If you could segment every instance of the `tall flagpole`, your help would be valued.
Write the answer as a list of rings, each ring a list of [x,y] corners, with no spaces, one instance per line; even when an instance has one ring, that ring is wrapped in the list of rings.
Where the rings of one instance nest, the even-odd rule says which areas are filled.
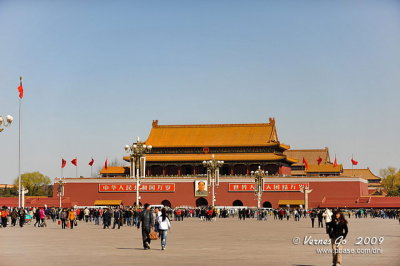
[[[22,99],[20,96],[19,103],[19,144],[18,163],[18,205],[20,209],[21,207],[21,109]],[[20,75],[20,87],[22,83],[22,78]]]
[[[76,156],[77,163],[76,166],[76,178],[78,178],[78,160]]]

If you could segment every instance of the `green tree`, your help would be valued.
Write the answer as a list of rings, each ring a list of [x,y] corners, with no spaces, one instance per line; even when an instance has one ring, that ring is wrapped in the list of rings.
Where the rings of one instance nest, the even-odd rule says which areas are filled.
[[[49,187],[51,183],[51,179],[48,177],[39,172],[33,172],[29,173],[25,173],[21,175],[21,184],[24,188],[28,189],[28,191],[27,195],[30,196],[48,196],[49,194]],[[15,185],[18,186],[18,178],[16,178],[14,182]]]
[[[381,169],[379,174],[383,177],[381,182],[386,192],[388,197],[396,196],[400,196],[400,171],[397,169],[393,167],[387,167],[389,168]]]

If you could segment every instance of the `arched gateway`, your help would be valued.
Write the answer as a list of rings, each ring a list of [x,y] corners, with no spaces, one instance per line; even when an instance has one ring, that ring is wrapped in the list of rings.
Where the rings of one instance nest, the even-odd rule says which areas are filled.
[[[263,204],[263,208],[272,208],[272,206],[271,202],[267,201],[266,200]]]
[[[201,207],[208,206],[208,202],[205,198],[201,197],[202,198],[198,198],[196,201],[196,207]]]
[[[240,200],[235,200],[232,205],[235,206],[243,206],[243,202]]]
[[[166,207],[170,207],[171,209],[172,206],[170,201],[168,200],[164,200],[160,203]]]

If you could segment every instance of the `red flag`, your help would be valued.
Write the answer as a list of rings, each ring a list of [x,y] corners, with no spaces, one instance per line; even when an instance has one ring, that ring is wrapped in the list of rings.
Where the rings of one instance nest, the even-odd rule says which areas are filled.
[[[94,160],[93,157],[89,163],[90,166],[93,166],[94,162]]]
[[[352,165],[357,165],[358,163],[358,161],[355,161],[352,157],[351,161]]]
[[[305,169],[306,169],[310,168],[308,167],[308,163],[304,157],[303,158],[303,163],[305,167]]]
[[[67,162],[65,162],[67,161],[62,158],[62,161],[61,168],[64,168],[65,167]]]
[[[24,94],[24,91],[22,83],[22,78],[20,78],[20,85],[18,87],[19,94],[19,98],[22,99]]]
[[[77,166],[78,162],[76,157],[75,159],[72,160],[71,163],[76,166]]]
[[[108,167],[108,159],[106,159],[104,166],[104,167],[107,171]]]
[[[318,165],[320,165],[322,161],[322,158],[319,156],[318,160],[317,158]]]
[[[336,155],[335,157],[333,167],[336,167],[338,165],[337,162]]]

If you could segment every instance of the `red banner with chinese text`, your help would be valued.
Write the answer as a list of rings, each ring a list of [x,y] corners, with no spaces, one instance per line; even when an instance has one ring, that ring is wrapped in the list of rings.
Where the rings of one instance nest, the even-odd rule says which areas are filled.
[[[307,183],[264,183],[263,186],[263,191],[270,192],[274,192],[301,191],[301,188],[306,187],[304,188],[309,188],[309,184]],[[255,190],[255,184],[253,183],[229,183],[229,186],[228,191],[231,192],[254,192]]]
[[[147,184],[141,184],[139,187],[139,191],[142,192],[175,192],[175,183],[161,183],[163,184],[157,183],[149,184],[145,183]],[[136,184],[99,184],[99,192],[136,192]]]
[[[229,183],[229,192],[254,192],[255,190],[255,184],[253,183]]]
[[[301,191],[302,188],[309,188],[309,184],[307,183],[264,183],[263,187],[263,191],[269,192],[273,192],[277,191],[279,192],[286,191],[284,192],[291,191]]]

